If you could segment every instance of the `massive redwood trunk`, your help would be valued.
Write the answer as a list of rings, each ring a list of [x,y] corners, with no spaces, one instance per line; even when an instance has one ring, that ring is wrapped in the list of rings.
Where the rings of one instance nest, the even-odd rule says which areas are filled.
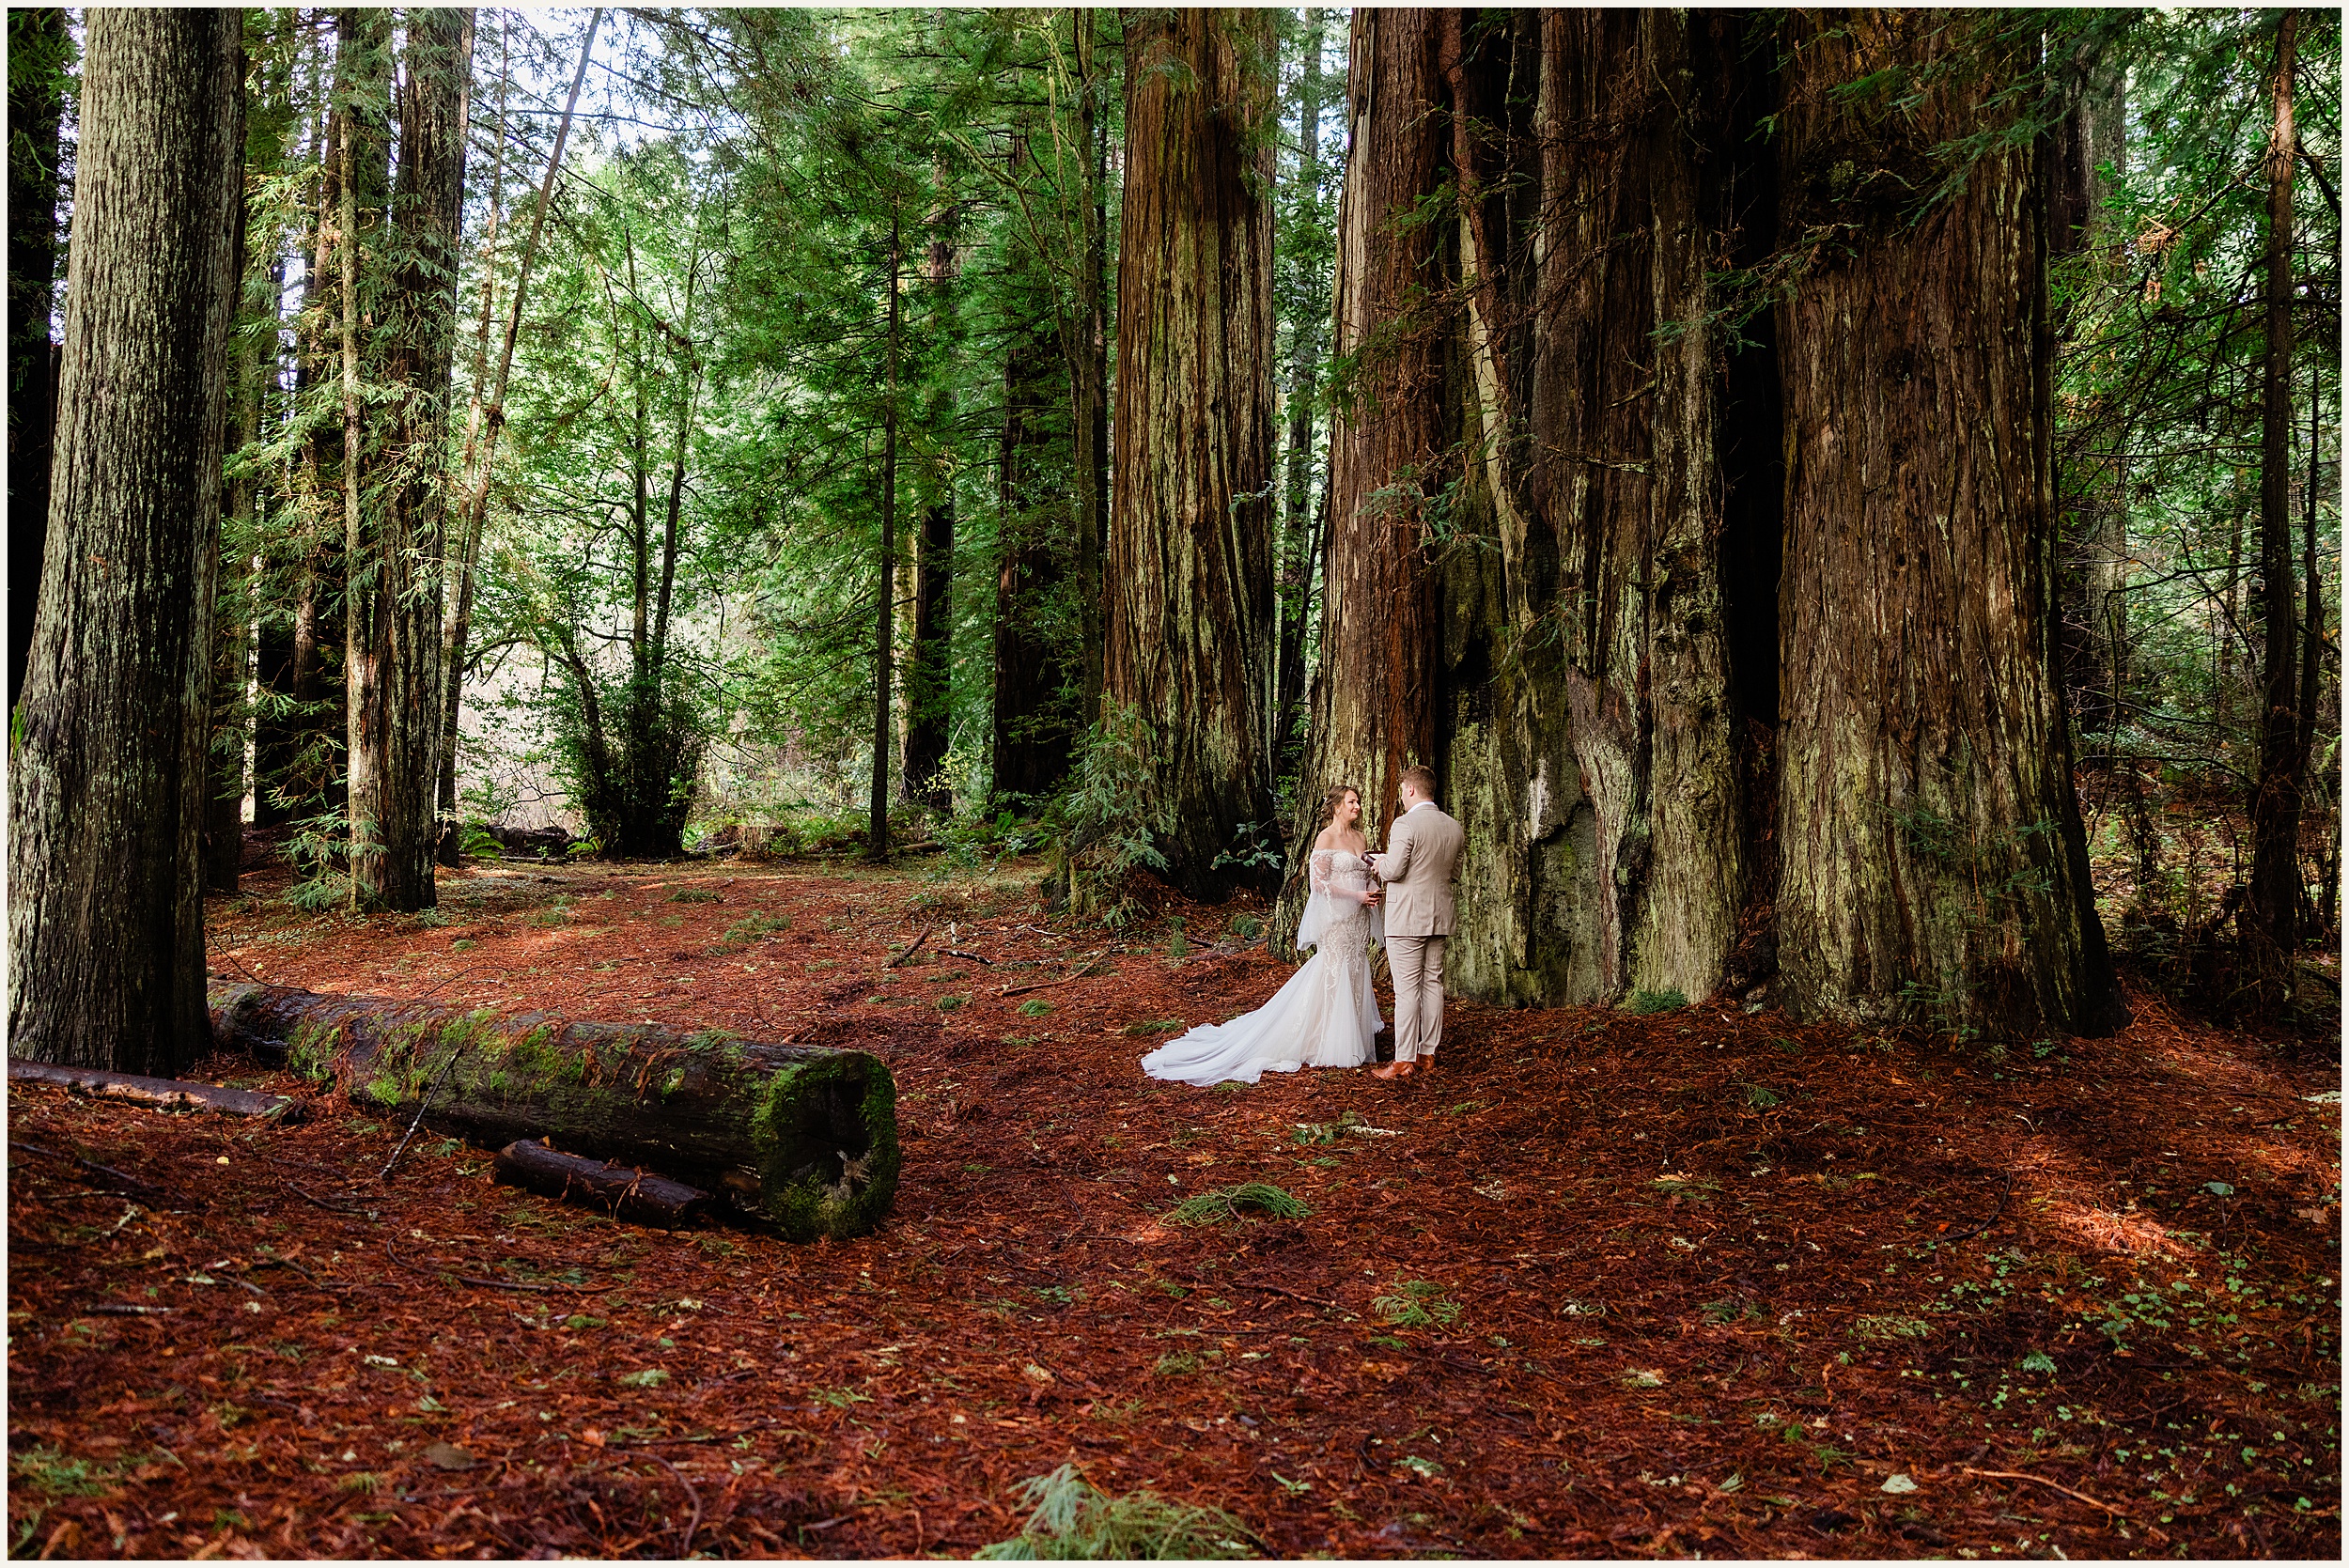
[[[2054,647],[2053,532],[2036,379],[2041,372],[2042,242],[2029,147],[2005,147],[1975,162],[1963,186],[1912,223],[1917,179],[1939,177],[1936,147],[1974,128],[1992,85],[1988,69],[1965,63],[1946,18],[1924,12],[1875,11],[1790,23],[1780,145],[1782,242],[1817,241],[1777,321],[1788,463],[1781,612],[1779,948],[1792,1003],[1806,1013],[2008,1035],[2107,1026],[2120,1010],[2088,875]],[[1943,67],[1917,104],[1837,90],[1875,71]]]
[[[1272,811],[1268,709],[1274,652],[1271,545],[1274,525],[1271,102],[1274,53],[1271,12],[1221,9],[1132,13],[1128,20],[1127,129],[1112,478],[1105,593],[1108,601],[1104,708],[1141,714],[1156,732],[1149,777],[1135,781],[1138,817],[1153,824],[1170,879],[1195,896],[1221,896],[1233,874],[1217,863],[1246,823],[1269,824]]]
[[[456,288],[473,33],[471,10],[420,9],[409,15],[406,60],[397,98],[401,144],[389,225],[404,261],[389,281],[383,306],[388,407],[381,458],[354,564],[348,637],[348,672],[351,686],[350,766],[353,901],[357,908],[410,911],[433,907],[442,682],[443,574],[448,512],[448,404],[456,330]]]
[[[11,755],[8,863],[9,1053],[39,1061],[167,1076],[207,1049],[199,843],[205,784],[213,547],[219,521],[229,327],[236,291],[234,244],[241,170],[241,12],[231,9],[99,8],[87,13],[56,459],[38,618]]]
[[[1853,17],[1842,54],[1785,54],[1808,23],[1652,11],[1357,11],[1336,310],[1341,383],[1315,729],[1300,798],[1340,782],[1362,785],[1377,838],[1402,765],[1428,759],[1469,834],[1446,980],[1455,993],[1530,1003],[1706,996],[1777,973],[1797,1010],[2008,1030],[2092,1027],[2112,1017],[2110,977],[2092,911],[2051,651],[2044,433],[2032,412],[2041,281],[2026,153],[1999,152],[1917,233],[1885,221],[1857,179],[1888,146],[1921,178],[1954,129],[1865,122],[1866,101],[1828,90],[1955,39],[1917,18]],[[1794,294],[1775,314],[1735,280],[1777,257]],[[1929,113],[1973,116],[1983,95],[1939,71]]]

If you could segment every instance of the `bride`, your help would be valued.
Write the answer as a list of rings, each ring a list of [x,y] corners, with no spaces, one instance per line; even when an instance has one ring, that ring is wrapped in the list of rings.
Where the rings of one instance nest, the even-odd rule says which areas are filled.
[[[1199,1026],[1143,1058],[1141,1066],[1150,1077],[1205,1086],[1230,1079],[1254,1083],[1266,1070],[1289,1072],[1307,1065],[1350,1067],[1373,1061],[1373,1038],[1385,1024],[1377,1011],[1367,946],[1383,939],[1377,907],[1381,897],[1365,859],[1367,844],[1357,827],[1361,814],[1360,793],[1343,784],[1329,791],[1310,862],[1311,895],[1297,936],[1298,949],[1315,948],[1314,955],[1263,1007],[1224,1023]]]

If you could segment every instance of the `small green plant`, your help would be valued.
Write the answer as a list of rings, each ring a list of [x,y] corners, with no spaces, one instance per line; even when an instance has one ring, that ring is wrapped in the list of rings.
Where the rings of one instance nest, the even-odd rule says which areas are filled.
[[[788,914],[769,915],[763,911],[755,911],[730,926],[711,951],[714,955],[733,953],[754,942],[790,929],[792,922]]]
[[[1242,914],[1233,918],[1227,928],[1233,938],[1243,940],[1252,941],[1261,937],[1266,929],[1265,921],[1253,915]]]
[[[38,1445],[9,1456],[8,1473],[18,1482],[54,1497],[82,1497],[101,1495],[108,1487],[92,1474],[91,1463],[45,1445]]]
[[[1694,1203],[1710,1203],[1720,1189],[1719,1183],[1681,1173],[1670,1173],[1653,1180],[1651,1184],[1659,1195],[1668,1198],[1679,1198]]]
[[[1231,846],[1218,854],[1211,863],[1211,869],[1234,868],[1244,874],[1258,871],[1281,871],[1284,863],[1277,829],[1272,822],[1237,824]]]
[[[718,903],[722,896],[717,890],[687,886],[680,886],[672,891],[667,901],[681,903]]]
[[[625,1387],[643,1388],[655,1388],[669,1381],[671,1374],[663,1368],[647,1368],[619,1375],[614,1381]]]
[[[1748,1083],[1740,1085],[1746,1104],[1750,1108],[1759,1110],[1772,1109],[1782,1103],[1781,1096],[1766,1086]]]
[[[1203,1225],[1242,1218],[1243,1212],[1286,1219],[1302,1219],[1311,1213],[1309,1206],[1276,1186],[1253,1181],[1188,1198],[1169,1212],[1168,1218],[1182,1224]]]
[[[968,995],[958,994],[940,995],[935,1001],[936,1009],[943,1014],[957,1011],[967,1005],[971,999]]]
[[[1033,998],[1020,1003],[1018,1010],[1020,1015],[1030,1017],[1039,1017],[1053,1011],[1053,1004],[1039,998]]]
[[[1202,1362],[1197,1355],[1187,1351],[1168,1351],[1158,1358],[1154,1370],[1159,1376],[1174,1376],[1185,1375],[1197,1372]]]
[[[1147,1490],[1113,1497],[1091,1485],[1071,1464],[1019,1483],[1019,1498],[1034,1511],[1019,1535],[978,1548],[975,1559],[1001,1560],[1225,1560],[1258,1555],[1254,1539],[1241,1522],[1221,1510],[1175,1501]]]
[[[1442,1286],[1427,1281],[1397,1281],[1390,1292],[1373,1298],[1372,1309],[1388,1324],[1396,1327],[1421,1327],[1448,1326],[1459,1315],[1460,1308],[1442,1294]]]
[[[2034,1350],[2022,1358],[2020,1365],[2022,1372],[2052,1376],[2059,1371],[2055,1362],[2045,1352]]]
[[[1635,990],[1626,1007],[1634,1015],[1645,1016],[1680,1009],[1688,1005],[1688,1000],[1685,994],[1677,989],[1667,989],[1659,991]]]
[[[1933,1332],[1932,1325],[1920,1319],[1890,1315],[1870,1315],[1857,1319],[1849,1331],[1854,1337],[1878,1341],[1924,1338]]]
[[[1122,1033],[1134,1036],[1174,1032],[1186,1028],[1185,1020],[1177,1017],[1153,1020],[1140,1021],[1124,1026]]]
[[[1176,916],[1169,918],[1170,934],[1165,954],[1169,959],[1179,959],[1187,956],[1190,947],[1185,933],[1186,922],[1184,917]]]

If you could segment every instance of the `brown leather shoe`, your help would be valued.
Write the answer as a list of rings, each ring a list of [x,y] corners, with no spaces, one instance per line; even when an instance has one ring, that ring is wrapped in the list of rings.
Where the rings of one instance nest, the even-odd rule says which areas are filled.
[[[1372,1076],[1382,1080],[1392,1081],[1411,1078],[1414,1072],[1414,1063],[1410,1062],[1398,1062],[1372,1069]]]

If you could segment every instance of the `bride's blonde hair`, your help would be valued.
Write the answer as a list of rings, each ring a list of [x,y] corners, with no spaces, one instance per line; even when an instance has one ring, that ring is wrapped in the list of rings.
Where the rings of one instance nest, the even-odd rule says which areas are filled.
[[[1316,835],[1334,822],[1335,813],[1346,796],[1350,794],[1360,798],[1361,793],[1358,786],[1348,784],[1339,784],[1330,787],[1326,793],[1315,830]]]

